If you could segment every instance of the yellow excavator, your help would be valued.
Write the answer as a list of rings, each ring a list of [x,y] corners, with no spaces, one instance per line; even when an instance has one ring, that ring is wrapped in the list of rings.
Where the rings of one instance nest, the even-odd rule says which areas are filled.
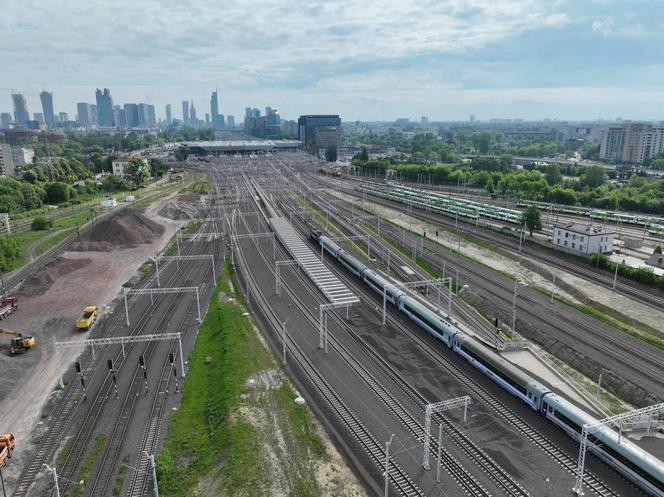
[[[11,355],[14,355],[26,352],[28,350],[34,347],[36,343],[35,338],[31,336],[23,336],[22,334],[15,331],[3,328],[0,328],[0,333],[7,335],[12,336],[10,343],[10,351]]]

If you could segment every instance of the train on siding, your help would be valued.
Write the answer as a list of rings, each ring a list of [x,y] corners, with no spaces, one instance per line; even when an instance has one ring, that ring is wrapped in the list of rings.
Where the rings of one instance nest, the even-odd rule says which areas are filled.
[[[583,424],[597,422],[596,419],[530,376],[472,337],[463,333],[451,322],[444,319],[417,299],[412,297],[358,260],[318,230],[312,229],[309,236],[342,265],[397,308],[430,334],[439,340],[504,389],[561,429],[576,441],[580,440]],[[664,463],[649,453],[608,427],[603,427],[588,437],[588,449],[631,481],[653,496],[664,497]]]

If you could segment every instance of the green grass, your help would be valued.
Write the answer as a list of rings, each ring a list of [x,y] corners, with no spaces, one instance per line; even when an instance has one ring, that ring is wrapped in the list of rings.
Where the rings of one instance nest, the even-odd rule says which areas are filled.
[[[160,488],[164,496],[186,496],[201,478],[217,464],[223,453],[226,457],[224,471],[227,475],[225,482],[233,489],[244,485],[257,491],[252,495],[260,495],[263,483],[259,478],[257,451],[248,449],[259,443],[251,427],[242,423],[230,425],[229,416],[240,401],[240,395],[245,389],[245,383],[253,371],[263,369],[269,362],[269,356],[263,347],[257,346],[251,323],[243,314],[243,307],[232,303],[220,302],[218,296],[221,291],[229,293],[229,285],[225,278],[229,270],[227,265],[226,275],[220,278],[191,354],[189,370],[183,386],[181,406],[172,416],[164,446],[157,459]],[[185,465],[181,462],[187,458],[192,462]]]
[[[103,434],[96,436],[94,448],[86,458],[80,472],[78,481],[83,480],[86,484],[90,474],[90,473],[99,454],[103,448],[106,437],[107,436]],[[85,484],[77,486],[71,495],[74,497],[82,497],[85,489]]]
[[[63,231],[48,238],[39,244],[36,252],[37,256],[41,255],[60,242],[74,233],[75,233],[75,228],[70,228]]]
[[[226,261],[224,273],[220,278],[191,354],[188,373],[183,385],[181,405],[171,418],[164,446],[157,458],[160,494],[166,497],[194,495],[197,486],[204,478],[207,483],[211,478],[219,495],[248,497],[268,495],[272,482],[269,469],[272,464],[291,465],[310,454],[316,457],[325,457],[324,445],[316,433],[312,418],[305,407],[296,406],[293,402],[294,392],[287,385],[263,391],[254,399],[246,381],[256,372],[277,367],[273,357],[260,341],[249,318],[244,316],[245,308],[239,303],[218,300],[220,292],[230,295],[230,284],[232,280],[237,302],[241,302],[238,283],[234,281],[230,262]],[[278,419],[287,445],[295,444],[294,457],[268,462],[264,444],[274,433],[261,432],[261,428],[241,415],[241,407],[252,412],[268,409]],[[316,488],[313,468],[302,478],[298,471],[296,481],[302,481],[302,491],[293,491],[289,495],[296,496],[320,495],[309,491]],[[278,452],[278,443],[270,444],[270,448]],[[282,419],[288,420],[287,427],[280,423]]]
[[[126,477],[127,465],[129,461],[128,457],[125,456],[122,461],[117,478],[112,489],[112,494],[115,496],[120,495],[125,478]]]

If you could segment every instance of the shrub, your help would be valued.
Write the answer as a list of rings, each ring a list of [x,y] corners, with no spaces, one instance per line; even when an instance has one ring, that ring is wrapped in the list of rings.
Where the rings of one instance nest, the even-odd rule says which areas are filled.
[[[53,224],[51,220],[41,216],[39,217],[35,217],[32,222],[31,229],[35,231],[47,230],[51,228]]]

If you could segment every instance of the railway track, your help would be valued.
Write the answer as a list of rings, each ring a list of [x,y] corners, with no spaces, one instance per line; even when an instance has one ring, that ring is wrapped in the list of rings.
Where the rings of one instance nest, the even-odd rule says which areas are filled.
[[[332,333],[329,339],[331,346],[357,376],[363,380],[376,396],[408,430],[411,436],[420,442],[423,442],[424,427],[396,397],[390,389],[377,380],[367,367],[360,363],[354,356]],[[438,416],[437,421],[443,424],[446,434],[468,458],[472,461],[508,496],[529,496],[530,494],[502,468],[470,440],[466,435],[443,416]],[[391,367],[386,367],[387,363],[376,360],[378,356],[357,335],[348,324],[333,314],[333,319],[351,341],[358,343],[372,362],[372,367],[378,367],[417,408],[422,416],[428,402]],[[444,448],[442,453],[442,464],[458,483],[472,495],[488,495],[488,490],[473,479],[472,474]],[[307,318],[313,327],[319,325],[309,306],[303,305],[289,285],[284,286],[295,304]],[[318,296],[308,279],[296,272],[297,277],[304,287],[309,287],[312,294]],[[430,437],[431,456],[436,457],[437,449],[437,439]],[[265,265],[270,268],[267,254],[260,252]],[[320,304],[324,303],[323,299],[317,297],[316,301]]]
[[[521,249],[523,254],[545,264],[575,275],[609,289],[613,288],[613,275],[576,262],[570,258],[560,256],[552,250],[543,250],[533,246],[526,240]],[[664,310],[664,298],[659,291],[618,276],[615,291],[639,302],[659,310]],[[464,226],[464,231],[514,252],[518,253],[519,245],[518,241],[512,237],[503,235],[477,227],[466,221],[459,219],[460,224]],[[455,225],[454,219],[433,213],[427,212],[415,206],[409,214],[418,219],[438,224],[453,229]],[[371,196],[374,203],[403,211],[403,204],[378,197]],[[345,193],[359,199],[361,197],[356,190],[336,185],[334,187]],[[313,175],[309,175],[308,179],[329,188],[330,184]]]
[[[529,441],[537,446],[550,457],[572,474],[576,474],[576,461],[535,429],[531,425],[505,405],[462,371],[451,362],[443,358],[436,350],[393,317],[388,315],[388,319],[392,325],[405,332],[427,356],[436,362],[449,375],[461,380],[464,385],[485,404],[502,417],[516,430],[524,435]],[[616,492],[608,487],[593,474],[586,471],[584,482],[597,496],[618,496]],[[336,272],[344,282],[367,301],[377,301],[376,296],[358,284],[353,277],[341,270]],[[365,349],[369,351],[374,349],[365,343]],[[635,492],[640,492],[638,489],[634,488]],[[307,236],[302,230],[303,236]]]
[[[307,357],[299,346],[291,340],[286,344],[291,362],[295,362],[313,387],[357,442],[366,452],[374,463],[384,471],[385,467],[385,451],[382,445],[347,405]],[[242,275],[246,282],[247,291],[252,297],[252,305],[257,308],[271,326],[274,333],[280,326],[280,320],[267,301],[262,288],[253,277],[242,250],[238,250],[235,259],[240,267]],[[420,489],[394,459],[390,458],[390,480],[395,489],[407,497],[424,496]]]

